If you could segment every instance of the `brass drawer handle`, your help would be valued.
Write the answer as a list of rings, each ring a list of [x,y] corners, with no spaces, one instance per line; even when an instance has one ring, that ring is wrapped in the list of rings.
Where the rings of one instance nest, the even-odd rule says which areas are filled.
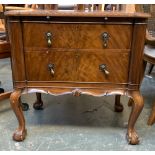
[[[48,64],[48,69],[50,72],[52,76],[53,77],[54,77],[55,71],[54,72],[55,66],[54,64]]]
[[[110,36],[108,32],[103,32],[101,35],[103,42],[103,46],[105,47],[109,46],[108,45],[109,38]]]
[[[107,68],[106,64],[101,64],[100,66],[99,64],[99,69],[107,75],[111,74],[110,73],[107,69]]]
[[[48,47],[51,47],[52,41],[52,33],[51,32],[47,32],[46,35],[46,36]]]

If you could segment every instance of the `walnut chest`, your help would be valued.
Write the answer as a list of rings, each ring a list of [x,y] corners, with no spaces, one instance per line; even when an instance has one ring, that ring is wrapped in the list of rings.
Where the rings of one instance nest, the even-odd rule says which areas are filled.
[[[143,100],[140,94],[139,89],[143,73],[143,50],[145,38],[146,24],[147,14],[137,13],[109,12],[90,12],[68,11],[39,11],[10,11],[6,13],[8,18],[9,34],[11,44],[12,64],[14,88],[14,91],[11,96],[11,104],[19,122],[19,126],[13,136],[14,140],[20,141],[24,139],[26,134],[25,123],[23,114],[19,105],[20,95],[26,93],[37,92],[37,100],[41,102],[41,97],[40,93],[48,93],[53,95],[72,94],[76,96],[83,94],[87,94],[96,96],[107,95],[116,95],[116,107],[121,106],[119,102],[120,95],[127,95],[133,99],[132,110],[129,120],[127,135],[130,144],[138,144],[138,137],[134,128],[135,123],[143,107]]]

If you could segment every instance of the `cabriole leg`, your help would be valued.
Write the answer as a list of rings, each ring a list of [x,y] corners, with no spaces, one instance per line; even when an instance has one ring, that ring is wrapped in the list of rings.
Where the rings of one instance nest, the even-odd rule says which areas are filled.
[[[11,94],[10,99],[11,106],[18,120],[19,125],[15,132],[14,132],[13,136],[13,140],[18,141],[23,141],[25,138],[26,134],[25,121],[23,113],[21,104],[20,102],[21,90],[16,90]]]
[[[37,98],[34,104],[33,103],[33,108],[37,110],[42,110],[43,108],[43,102],[41,98],[41,93],[36,93],[36,96]]]
[[[142,110],[144,105],[143,98],[139,91],[135,91],[130,94],[133,100],[132,105],[132,109],[129,119],[128,124],[127,137],[129,144],[138,144],[139,142],[138,136],[134,127],[138,117],[139,117],[140,114]]]
[[[130,98],[128,102],[128,106],[131,107],[133,103],[134,102],[132,98]]]

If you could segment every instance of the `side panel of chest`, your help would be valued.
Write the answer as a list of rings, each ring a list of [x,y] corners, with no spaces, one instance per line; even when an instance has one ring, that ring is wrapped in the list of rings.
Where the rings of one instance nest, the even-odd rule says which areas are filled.
[[[13,80],[16,81],[25,82],[26,78],[25,71],[25,66],[24,55],[23,38],[22,33],[22,29],[20,21],[17,22],[13,22],[9,23],[10,31],[9,30],[10,36],[9,40],[10,38],[11,48],[11,56],[13,76]]]

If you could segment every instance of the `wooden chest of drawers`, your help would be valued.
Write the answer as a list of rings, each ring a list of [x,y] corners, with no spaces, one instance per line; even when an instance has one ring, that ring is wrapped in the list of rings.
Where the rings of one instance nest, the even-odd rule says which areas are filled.
[[[34,107],[38,106],[42,106],[42,102],[40,92],[56,95],[71,93],[76,96],[83,94],[87,94],[96,96],[107,95],[116,95],[116,107],[122,107],[119,101],[120,95],[127,95],[133,99],[133,106],[129,121],[127,135],[130,144],[135,144],[139,143],[137,134],[134,128],[135,123],[143,107],[143,100],[140,94],[139,89],[140,84],[143,73],[143,63],[142,59],[143,55],[143,48],[144,44],[147,14],[136,13],[134,14],[114,12],[93,12],[47,11],[10,11],[5,14],[8,16],[8,22],[11,45],[12,53],[12,65],[14,85],[14,91],[10,98],[12,107],[19,121],[19,126],[13,136],[14,140],[20,141],[24,139],[26,134],[25,123],[24,117],[20,106],[19,106],[21,94],[35,92],[37,93],[37,101]]]

